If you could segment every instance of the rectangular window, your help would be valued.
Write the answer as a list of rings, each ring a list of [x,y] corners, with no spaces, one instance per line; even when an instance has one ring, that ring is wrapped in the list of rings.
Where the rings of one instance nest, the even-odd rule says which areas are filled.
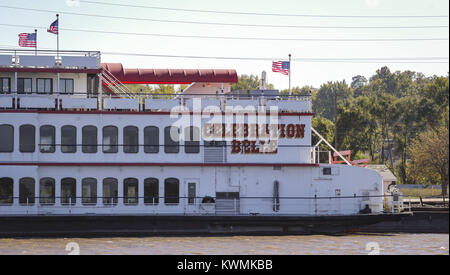
[[[199,128],[197,127],[191,126],[185,128],[185,153],[199,153],[200,151],[200,143]]]
[[[97,202],[97,180],[94,178],[86,178],[82,179],[82,204],[87,205],[95,205]]]
[[[154,126],[149,126],[144,128],[144,152],[147,153],[158,153],[159,151],[159,128]]]
[[[37,93],[46,94],[51,94],[53,89],[52,88],[52,79],[50,78],[39,78],[36,80],[37,84]]]
[[[117,153],[118,151],[118,128],[114,126],[107,126],[103,127],[103,152],[106,153]]]
[[[30,78],[18,78],[17,81],[17,92],[20,93],[32,93],[32,79]]]
[[[73,178],[63,178],[61,181],[61,204],[64,205],[69,205],[67,204],[75,205],[76,203],[76,180]]]
[[[194,182],[188,182],[188,204],[195,204],[196,194],[196,183]]]
[[[138,180],[135,178],[126,178],[124,181],[124,204],[129,205],[138,203]]]
[[[154,178],[148,178],[144,180],[144,203],[147,204],[158,204],[159,202],[159,183],[158,179]]]
[[[332,174],[332,170],[331,167],[326,167],[324,168],[323,169],[323,175],[331,175]]]
[[[32,178],[21,178],[19,181],[19,202],[20,204],[31,205],[35,203],[35,180]]]
[[[10,93],[11,91],[11,79],[9,78],[0,78],[0,93]]]
[[[165,180],[164,187],[164,198],[165,204],[178,204],[179,202],[179,180],[175,178],[169,178]]]
[[[164,136],[165,140],[164,149],[165,153],[179,153],[179,128],[173,126],[169,126],[164,129]]]
[[[14,129],[12,125],[2,124],[4,125],[0,125],[0,153],[3,152],[13,152],[14,144]]]
[[[137,153],[138,151],[139,146],[138,133],[138,128],[134,126],[128,126],[123,129],[123,142],[124,144],[123,149],[124,153]]]
[[[82,152],[85,153],[97,153],[97,128],[94,126],[86,126],[82,128]]]
[[[61,128],[61,152],[66,153],[74,153],[77,151],[76,128],[77,127],[71,126],[64,126],[62,127]]]
[[[32,125],[21,125],[19,129],[19,148],[20,152],[35,152],[35,127]]]
[[[0,178],[0,205],[5,204],[12,204],[13,202],[13,179],[11,178]]]
[[[39,197],[39,201],[41,205],[51,205],[55,203],[55,180],[52,178],[42,178],[40,181]]]
[[[63,94],[73,94],[74,92],[74,80],[72,79],[60,79],[60,93]]]
[[[45,125],[40,127],[40,152],[43,153],[54,153],[55,151],[55,127],[50,125]]]
[[[113,178],[105,178],[103,181],[103,204],[107,205],[116,204],[117,204],[118,200],[118,183],[117,179]]]

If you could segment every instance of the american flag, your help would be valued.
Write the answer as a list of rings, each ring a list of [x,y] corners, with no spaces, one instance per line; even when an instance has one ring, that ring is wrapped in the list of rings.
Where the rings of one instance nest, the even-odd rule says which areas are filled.
[[[279,72],[286,75],[289,75],[290,67],[290,62],[288,61],[273,61],[272,64],[272,71],[275,72]]]
[[[36,47],[37,42],[36,41],[36,33],[20,33],[19,36],[19,46],[22,47]]]
[[[47,32],[53,33],[54,34],[58,34],[58,19],[54,21],[47,30]]]

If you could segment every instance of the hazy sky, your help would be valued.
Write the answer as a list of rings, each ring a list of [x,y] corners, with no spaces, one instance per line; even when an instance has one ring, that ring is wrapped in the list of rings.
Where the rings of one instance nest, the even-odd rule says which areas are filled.
[[[389,29],[316,29],[228,26],[151,22],[153,21],[88,17],[63,13],[70,12],[156,19],[247,24],[283,25],[337,26],[449,26],[448,14],[449,0],[348,0],[344,1],[326,0],[319,1],[287,0],[229,0],[225,1],[207,0],[136,0],[132,1],[106,0],[91,0],[112,3],[123,3],[150,6],[175,8],[264,13],[334,15],[447,15],[443,18],[385,18],[293,17],[241,15],[177,11],[98,5],[66,0],[0,0],[0,5],[7,6],[47,10],[60,12],[60,50],[99,50],[103,52],[117,52],[176,55],[241,57],[287,58],[290,52],[294,58],[357,58],[448,57],[449,45],[449,28]],[[446,75],[449,69],[448,58],[444,64],[404,63],[336,63],[292,62],[292,86],[311,85],[317,87],[327,81],[346,80],[350,82],[352,76],[359,74],[369,77],[380,67],[386,65],[393,70],[412,70],[422,72],[426,75]],[[260,74],[264,69],[268,74],[268,80],[280,89],[288,88],[288,77],[271,71],[271,61],[217,60],[125,56],[102,54],[102,62],[121,62],[127,67],[154,68],[235,68],[239,74]],[[0,7],[0,48],[8,48],[17,45],[19,32],[34,32],[34,27],[48,27],[55,18],[54,12],[27,11]],[[64,30],[69,29],[86,29],[107,31],[180,35],[280,38],[349,39],[448,38],[442,41],[270,41],[161,37],[138,35],[103,34]],[[38,47],[43,48],[56,48],[56,36],[39,28],[38,33]],[[1,24],[33,26],[29,27],[6,26]]]

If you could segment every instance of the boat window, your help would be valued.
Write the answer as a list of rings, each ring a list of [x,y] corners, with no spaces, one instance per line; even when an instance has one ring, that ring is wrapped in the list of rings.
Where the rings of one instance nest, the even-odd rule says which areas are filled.
[[[82,152],[85,153],[97,153],[97,127],[93,126],[84,126],[82,129]]]
[[[4,178],[0,178],[0,205],[3,204],[12,204],[13,202],[13,180],[12,178],[2,177]]]
[[[159,128],[154,126],[148,126],[144,128],[144,152],[147,153],[158,153],[159,151]]]
[[[69,204],[74,205],[76,202],[76,180],[73,178],[63,178],[61,181],[61,204],[63,205],[67,205]]]
[[[73,94],[74,92],[74,80],[72,79],[60,79],[60,93],[63,94]]]
[[[175,178],[169,178],[165,180],[164,189],[164,198],[165,204],[178,204],[179,202],[179,180]]]
[[[50,94],[52,93],[52,79],[50,78],[38,78],[36,79],[37,85],[36,84],[37,89],[37,93]]]
[[[0,125],[0,152],[13,152],[14,136],[14,129],[12,125],[2,124],[4,125]]]
[[[188,204],[195,204],[196,194],[196,183],[194,182],[188,182]]]
[[[103,181],[103,204],[107,205],[116,204],[117,204],[118,200],[118,180],[114,178],[105,178]]]
[[[20,152],[35,152],[35,127],[32,125],[21,125],[19,129],[19,148]]]
[[[169,127],[165,127],[164,132],[165,140],[164,149],[165,153],[178,153],[179,151],[179,128],[172,126],[167,126]]]
[[[21,178],[19,181],[19,203],[22,204],[28,205],[36,203],[35,202],[35,182],[34,178],[32,178],[26,177],[28,178]]]
[[[17,81],[17,92],[20,93],[32,93],[32,79],[30,78],[18,78]]]
[[[40,204],[43,205],[51,205],[55,203],[55,180],[52,178],[47,177],[45,178],[40,179],[39,200]]]
[[[117,153],[118,151],[118,128],[114,126],[107,126],[103,127],[103,152],[106,153]]]
[[[331,167],[326,167],[321,171],[323,171],[323,175],[331,175],[332,173]]]
[[[135,178],[127,178],[125,179],[124,180],[124,203],[129,205],[132,204],[137,204],[138,202],[138,180]]]
[[[123,133],[124,141],[123,140],[124,145],[123,149],[124,153],[137,153],[138,151],[139,144],[138,137],[138,128],[134,126],[128,126],[123,129]]]
[[[97,202],[97,180],[94,178],[83,178],[82,181],[82,204],[87,205],[95,205]]]
[[[199,128],[194,126],[190,126],[185,128],[185,153],[199,153],[200,151],[200,138],[199,134],[200,134]]]
[[[66,153],[75,153],[77,150],[77,146],[76,127],[72,126],[64,126],[62,127],[61,128],[61,152]]]
[[[11,79],[9,78],[0,78],[0,93],[10,93],[11,91]]]
[[[40,152],[43,153],[54,153],[55,151],[55,127],[50,125],[45,125],[40,127]]]
[[[159,202],[159,183],[158,179],[154,178],[146,178],[144,181],[144,203],[147,204],[158,204]]]

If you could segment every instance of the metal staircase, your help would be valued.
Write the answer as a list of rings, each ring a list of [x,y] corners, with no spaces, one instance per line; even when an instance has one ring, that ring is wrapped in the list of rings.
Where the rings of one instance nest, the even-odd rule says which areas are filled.
[[[123,98],[138,98],[138,95],[130,90],[119,80],[109,71],[107,69],[103,68],[102,77],[103,75],[102,85],[104,89],[106,91],[114,96],[117,96]]]

